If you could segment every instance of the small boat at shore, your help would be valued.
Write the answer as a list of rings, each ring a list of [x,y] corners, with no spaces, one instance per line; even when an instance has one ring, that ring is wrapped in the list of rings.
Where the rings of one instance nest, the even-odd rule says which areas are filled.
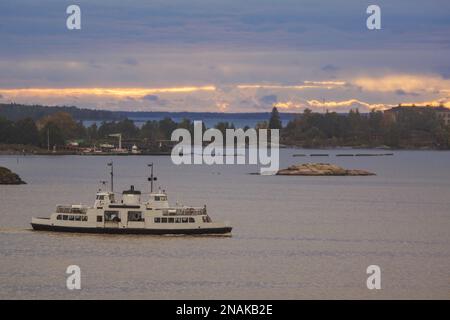
[[[151,191],[147,200],[142,202],[142,193],[132,186],[127,190],[123,191],[121,200],[116,200],[113,188],[113,167],[111,162],[111,191],[98,191],[93,206],[75,205],[58,205],[49,218],[32,218],[31,225],[34,230],[45,231],[87,233],[112,234],[125,234],[176,235],[180,234],[191,235],[231,235],[232,226],[227,222],[213,222],[207,212],[206,205],[202,207],[195,207],[178,205],[171,207],[168,201],[167,193],[163,191],[153,192],[153,181],[157,179],[153,175],[153,167],[151,163],[152,172],[149,178],[151,185]]]

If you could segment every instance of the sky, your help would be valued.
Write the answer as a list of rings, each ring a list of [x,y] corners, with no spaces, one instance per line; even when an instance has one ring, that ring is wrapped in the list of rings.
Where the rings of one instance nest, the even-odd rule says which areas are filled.
[[[274,105],[284,112],[301,112],[306,108],[321,112],[328,110],[342,112],[355,108],[364,112],[408,103],[450,106],[450,0],[388,0],[327,0],[77,0],[1,0],[0,5],[0,103],[17,103],[55,105],[73,105],[84,108],[136,111],[262,112],[269,111]],[[73,3],[81,7],[81,30],[68,30],[66,26],[66,8]],[[381,30],[370,30],[366,28],[367,6],[375,4],[381,8]]]

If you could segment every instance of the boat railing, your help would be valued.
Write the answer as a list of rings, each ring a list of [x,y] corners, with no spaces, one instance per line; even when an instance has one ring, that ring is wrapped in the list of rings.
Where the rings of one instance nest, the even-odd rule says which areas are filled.
[[[76,207],[64,205],[58,205],[56,209],[56,213],[60,213],[75,214],[86,214],[87,212],[87,208],[83,207]]]
[[[163,216],[183,216],[202,215],[206,215],[206,208],[204,207],[189,207],[185,208],[167,208],[163,209],[162,208]]]

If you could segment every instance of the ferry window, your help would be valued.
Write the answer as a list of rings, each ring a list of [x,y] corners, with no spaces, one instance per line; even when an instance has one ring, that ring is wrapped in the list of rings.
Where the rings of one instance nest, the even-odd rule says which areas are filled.
[[[119,211],[104,211],[105,221],[118,221],[119,219]]]
[[[167,197],[165,196],[160,196],[159,199],[161,201],[167,201]]]
[[[195,219],[191,217],[187,218],[189,219],[189,223],[194,223],[195,221]]]
[[[128,221],[144,221],[144,219],[142,217],[142,212],[140,211],[128,211]]]
[[[177,223],[181,223],[181,218],[176,218],[175,221]]]
[[[188,222],[188,218],[187,217],[183,217],[182,219],[182,223],[187,223]]]
[[[97,199],[100,200],[104,200],[104,195],[101,195],[97,196]]]
[[[104,217],[101,216],[97,216],[97,222],[101,222],[104,220],[102,218]]]
[[[161,218],[161,222],[163,223],[167,223],[167,218]]]
[[[81,216],[75,216],[75,221],[81,221]]]
[[[160,201],[160,197],[159,196],[155,196],[154,199],[156,201]]]
[[[88,221],[88,217],[87,216],[83,216],[82,219],[82,221]]]
[[[159,217],[155,217],[154,220],[155,223],[160,223],[160,218]]]
[[[73,215],[69,215],[69,219],[70,221],[74,221],[74,216]]]
[[[174,223],[174,218],[168,218],[168,222],[170,223]]]
[[[62,219],[62,215],[58,215],[57,218],[57,220],[61,220]]]
[[[63,215],[63,220],[68,220],[68,216],[67,215]]]
[[[210,217],[206,215],[207,216],[202,216],[202,218],[203,222],[208,223],[212,222],[211,218]]]

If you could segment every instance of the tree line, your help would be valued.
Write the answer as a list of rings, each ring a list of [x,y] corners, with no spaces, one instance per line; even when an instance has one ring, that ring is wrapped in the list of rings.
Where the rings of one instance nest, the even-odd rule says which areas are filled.
[[[406,108],[398,111],[395,115],[380,111],[373,111],[367,114],[361,114],[356,110],[352,110],[347,114],[339,114],[335,112],[315,113],[308,109],[296,118],[288,123],[282,131],[282,143],[310,148],[317,147],[336,147],[340,146],[359,147],[377,147],[384,146],[392,148],[425,148],[450,149],[450,127],[446,125],[432,107],[423,109]]]
[[[347,146],[352,147],[376,147],[383,146],[395,148],[429,148],[450,149],[450,130],[432,110],[419,112],[409,111],[400,112],[395,119],[380,111],[373,111],[368,114],[361,114],[356,110],[352,110],[347,114],[339,114],[335,112],[315,113],[308,109],[283,126],[278,110],[274,107],[268,120],[257,124],[255,128],[280,129],[281,144],[311,148]],[[193,133],[193,122],[187,118],[175,123],[169,116],[159,120],[148,121],[138,128],[132,120],[126,119],[115,121],[103,121],[98,126],[95,122],[89,126],[84,126],[81,120],[75,121],[71,114],[64,112],[57,112],[35,120],[29,117],[15,121],[0,117],[0,143],[30,145],[46,148],[49,140],[51,147],[55,145],[60,146],[64,145],[71,140],[76,140],[83,146],[91,146],[97,143],[107,141],[110,134],[121,133],[124,140],[136,141],[139,145],[148,146],[154,145],[161,141],[170,141],[173,130],[184,127]],[[225,134],[226,129],[236,129],[232,122],[219,122],[214,126]]]
[[[36,121],[37,120],[55,113],[58,112],[64,112],[70,114],[74,119],[83,120],[102,120],[106,119],[111,120],[119,120],[125,117],[121,114],[116,112],[105,110],[99,110],[80,108],[73,106],[51,106],[53,107],[38,105],[27,105],[12,103],[8,104],[0,103],[0,116],[10,120],[15,121],[26,118],[30,118]]]

